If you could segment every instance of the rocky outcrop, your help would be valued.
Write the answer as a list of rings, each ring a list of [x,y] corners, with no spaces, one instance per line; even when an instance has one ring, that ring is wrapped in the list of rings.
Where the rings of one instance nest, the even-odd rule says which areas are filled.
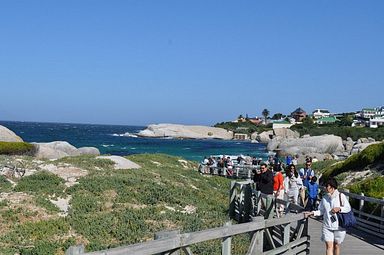
[[[115,169],[136,169],[141,168],[141,166],[123,157],[119,156],[99,156],[96,158],[104,159],[108,159],[114,162],[115,163],[114,168]]]
[[[272,131],[274,132],[274,136],[277,137],[288,139],[293,138],[299,138],[300,136],[299,132],[291,130],[292,129],[286,128],[276,128]]]
[[[79,150],[77,151],[79,151],[81,155],[100,155],[100,152],[98,148],[92,147],[81,147],[77,149]]]
[[[37,158],[52,159],[57,159],[69,156],[77,156],[85,154],[97,155],[101,154],[97,148],[89,147],[84,147],[80,149],[78,149],[72,145],[67,142],[63,141],[53,141],[55,142],[43,143],[32,143],[36,145],[37,150],[35,155]]]
[[[282,156],[287,155],[306,155],[317,154],[320,158],[320,154],[327,154],[331,155],[340,152],[344,152],[344,148],[343,143],[341,137],[336,136],[332,135],[323,135],[321,136],[316,136],[304,138],[299,138],[297,139],[293,138],[287,139],[279,138],[275,138],[270,141],[267,146],[268,150],[279,150],[279,152]]]
[[[173,124],[152,124],[154,125],[149,125],[146,129],[139,132],[137,136],[146,137],[154,137],[158,138],[165,137],[181,138],[200,139],[221,139],[228,140],[233,139],[233,132],[220,128],[211,127],[205,126],[192,126]]]
[[[0,141],[7,142],[23,142],[22,138],[21,138],[14,133],[14,132],[7,128],[1,125],[0,126]]]
[[[273,131],[274,130],[268,130],[270,131],[265,131],[259,134],[256,139],[258,141],[261,143],[267,143],[272,139],[274,134]]]

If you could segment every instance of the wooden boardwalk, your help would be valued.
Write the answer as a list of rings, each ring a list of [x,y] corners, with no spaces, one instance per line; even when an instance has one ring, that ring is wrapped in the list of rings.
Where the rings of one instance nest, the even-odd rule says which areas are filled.
[[[384,240],[373,237],[363,232],[355,231],[351,233],[347,233],[346,237],[341,247],[341,254],[350,255],[384,255]],[[316,255],[321,255],[325,254],[325,243],[320,240],[321,234],[322,223],[314,219],[309,219],[309,225],[310,245],[309,249],[311,254]]]

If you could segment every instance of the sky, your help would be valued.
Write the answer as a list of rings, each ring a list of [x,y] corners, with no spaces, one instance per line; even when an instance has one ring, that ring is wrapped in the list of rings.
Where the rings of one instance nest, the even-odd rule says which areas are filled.
[[[208,125],[235,119],[239,115],[260,116],[265,107],[272,114],[277,112],[288,114],[298,107],[310,112],[317,108],[325,108],[333,112],[357,111],[364,107],[384,106],[384,0],[323,0],[319,1],[297,0],[285,1],[165,0],[95,0],[37,1],[0,0],[0,120],[137,125],[145,125],[153,123],[170,123]]]

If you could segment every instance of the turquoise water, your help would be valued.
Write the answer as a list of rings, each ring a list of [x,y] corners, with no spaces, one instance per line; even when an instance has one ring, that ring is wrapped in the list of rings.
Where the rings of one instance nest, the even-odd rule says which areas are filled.
[[[129,137],[142,130],[146,127],[138,126],[106,125],[80,124],[52,123],[24,122],[16,122],[0,121],[0,125],[5,126],[13,131],[27,142],[39,142],[66,141],[77,147],[90,146],[96,147],[100,150],[102,154],[125,155],[144,153],[163,153],[182,157],[190,160],[201,161],[204,156],[225,154],[226,155],[236,155],[240,154],[253,156],[267,158],[267,153],[265,144],[260,144],[241,141],[205,140],[194,140],[190,139],[186,140],[176,139],[148,138]]]

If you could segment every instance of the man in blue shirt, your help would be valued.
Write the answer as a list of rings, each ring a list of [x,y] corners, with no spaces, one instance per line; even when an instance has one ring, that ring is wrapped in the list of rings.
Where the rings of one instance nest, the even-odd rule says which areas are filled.
[[[300,192],[301,201],[303,206],[305,207],[306,205],[306,194],[305,189],[307,188],[308,184],[312,178],[314,176],[315,176],[314,170],[311,168],[312,164],[312,162],[310,161],[306,161],[305,167],[300,169],[299,172],[299,174],[302,180],[303,184],[303,188]]]

